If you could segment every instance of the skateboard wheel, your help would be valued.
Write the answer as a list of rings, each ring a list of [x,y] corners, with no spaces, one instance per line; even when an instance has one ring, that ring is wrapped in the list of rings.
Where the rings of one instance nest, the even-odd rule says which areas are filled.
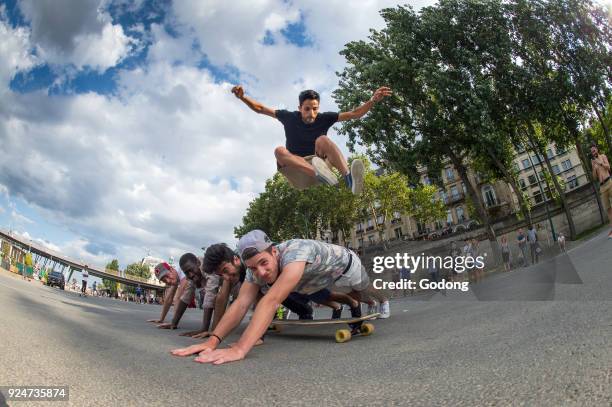
[[[351,332],[347,329],[340,329],[336,331],[335,338],[337,343],[343,343],[349,341],[351,338]]]
[[[363,323],[360,328],[360,331],[361,335],[366,336],[367,336],[373,333],[374,331],[374,325],[370,323]]]

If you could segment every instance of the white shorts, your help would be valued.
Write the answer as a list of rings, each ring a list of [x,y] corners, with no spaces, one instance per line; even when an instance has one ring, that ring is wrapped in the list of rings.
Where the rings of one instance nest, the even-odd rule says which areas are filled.
[[[367,289],[370,283],[368,275],[358,256],[351,252],[352,260],[351,266],[347,272],[343,274],[334,282],[334,286],[342,288],[349,288],[356,291],[363,291]]]

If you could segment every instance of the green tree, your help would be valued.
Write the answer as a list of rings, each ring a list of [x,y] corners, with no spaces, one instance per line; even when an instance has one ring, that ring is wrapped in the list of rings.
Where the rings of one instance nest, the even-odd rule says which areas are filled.
[[[111,292],[113,294],[117,292],[117,282],[113,280],[102,278],[103,283],[104,287],[109,289]],[[107,264],[105,268],[109,270],[112,270],[118,272],[119,270],[119,263],[117,259],[113,259],[112,261]]]
[[[148,266],[137,262],[138,263],[133,263],[128,265],[125,270],[126,275],[129,275],[139,277],[148,280],[151,276],[150,270]]]
[[[441,1],[438,6],[423,8],[419,16],[406,6],[381,11],[387,27],[380,31],[372,31],[369,44],[363,41],[349,43],[341,53],[347,59],[347,67],[340,75],[340,88],[333,94],[342,110],[348,108],[364,97],[377,84],[385,84],[393,89],[395,97],[373,108],[368,116],[358,121],[343,122],[341,132],[348,135],[350,140],[369,146],[369,155],[375,161],[385,161],[409,177],[417,173],[419,166],[425,166],[432,175],[446,159],[454,166],[466,187],[467,194],[484,225],[497,259],[499,255],[495,234],[481,195],[469,178],[467,170],[474,138],[490,132],[489,120],[482,120],[488,111],[485,90],[475,87],[485,82],[478,78],[489,75],[490,63],[482,65],[482,55],[489,55],[491,60],[499,53],[498,44],[506,42],[503,31],[498,29],[505,21],[498,2],[454,1]]]
[[[434,185],[420,185],[409,190],[409,203],[407,211],[418,223],[425,224],[433,222],[446,216],[446,205],[438,198],[437,189]]]

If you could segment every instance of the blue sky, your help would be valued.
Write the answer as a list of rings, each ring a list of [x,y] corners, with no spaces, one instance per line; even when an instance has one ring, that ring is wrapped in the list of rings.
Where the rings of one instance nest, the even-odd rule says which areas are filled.
[[[314,88],[322,94],[322,110],[336,110],[330,95],[338,82],[334,72],[342,69],[344,62],[339,52],[347,41],[366,39],[369,29],[382,27],[379,10],[396,4],[385,0],[364,2],[348,14],[344,1],[211,1],[43,0],[5,0],[0,3],[0,141],[0,228],[13,230],[71,256],[100,266],[117,257],[123,266],[144,256],[149,249],[155,257],[169,258],[217,242],[234,243],[233,227],[239,225],[249,202],[264,188],[265,180],[274,174],[273,147],[284,144],[282,128],[274,119],[256,115],[229,93],[232,85],[242,83],[247,94],[274,108],[296,108],[299,90]],[[332,136],[346,153],[344,138]]]

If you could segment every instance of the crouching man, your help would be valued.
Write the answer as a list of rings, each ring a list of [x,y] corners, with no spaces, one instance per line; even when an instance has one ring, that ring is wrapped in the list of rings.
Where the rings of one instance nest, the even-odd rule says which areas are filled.
[[[313,240],[293,239],[274,246],[266,234],[259,230],[253,230],[242,237],[238,244],[238,250],[241,258],[247,268],[245,280],[237,299],[229,308],[206,342],[186,348],[172,351],[175,356],[185,356],[200,352],[195,362],[220,364],[243,359],[265,332],[273,319],[278,306],[293,292],[317,297],[319,292],[326,291],[333,285],[350,289],[349,296],[356,301],[351,306],[351,317],[361,317],[361,293],[369,289],[369,279],[357,255],[344,247]],[[238,326],[250,307],[257,299],[260,292],[264,293],[257,306],[249,324],[237,343],[229,349],[216,350],[220,343]],[[351,327],[356,330],[360,328],[361,323],[356,323]]]

